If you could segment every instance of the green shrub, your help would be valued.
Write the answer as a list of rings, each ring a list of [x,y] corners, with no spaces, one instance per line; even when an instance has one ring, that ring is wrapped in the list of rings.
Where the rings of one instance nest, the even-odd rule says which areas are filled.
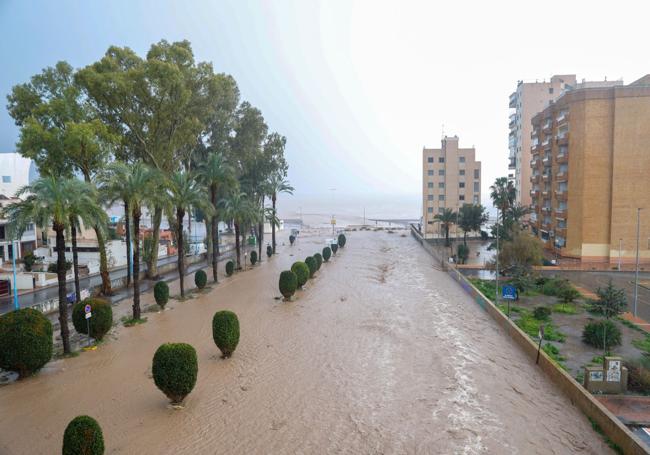
[[[533,317],[538,320],[547,320],[551,314],[551,309],[541,306],[539,306],[533,309]]]
[[[266,250],[267,257],[269,257],[270,258],[273,254],[273,250],[271,245],[267,245]]]
[[[91,417],[84,415],[75,418],[69,423],[64,432],[62,455],[103,455],[105,450],[103,435],[101,428],[97,421]]]
[[[343,249],[346,243],[346,237],[342,232],[338,237],[338,245]]]
[[[102,340],[105,334],[109,331],[112,326],[113,320],[112,308],[110,302],[102,299],[94,298],[89,298],[73,305],[72,311],[72,321],[76,331],[81,334],[88,335],[97,340]],[[85,316],[85,305],[91,305],[91,317],[87,323]],[[90,334],[88,334],[88,326],[90,330]]]
[[[0,368],[17,372],[21,378],[32,374],[39,370],[51,359],[53,350],[53,336],[52,324],[43,314],[36,310],[28,308],[11,312],[0,316]]]
[[[562,303],[571,303],[575,300],[580,297],[580,293],[572,286],[568,284],[558,290],[557,296]]]
[[[304,261],[307,266],[308,266],[309,270],[309,275],[311,279],[317,270],[317,266],[316,261],[312,256],[308,256]]]
[[[608,350],[611,347],[621,345],[621,334],[620,330],[616,324],[609,320],[599,320],[601,321],[590,322],[586,324],[583,330],[582,339],[585,343],[597,348]]]
[[[24,270],[28,272],[32,271],[34,265],[38,262],[38,258],[32,253],[34,252],[28,252],[23,256],[22,261],[24,265]]]
[[[285,299],[290,299],[295,292],[298,286],[298,282],[297,275],[293,272],[289,270],[281,272],[279,280],[279,289],[281,293]]]
[[[296,274],[298,282],[298,287],[302,287],[306,283],[310,276],[310,270],[308,266],[304,262],[298,261],[292,265],[291,270],[293,272]]]
[[[170,399],[173,404],[180,404],[183,400],[192,390],[196,383],[198,372],[198,363],[195,349],[191,345],[184,343],[165,343],[158,348],[153,358],[152,370],[154,381],[157,387]]]
[[[568,281],[561,279],[548,279],[542,286],[541,290],[544,295],[551,296],[558,296],[565,289],[569,286]]]
[[[469,256],[469,247],[463,243],[459,243],[457,247],[457,253],[459,260],[460,264],[465,264]]]
[[[168,284],[164,281],[158,281],[154,287],[154,297],[157,304],[163,309],[167,303],[169,299],[169,289]]]
[[[57,270],[58,264],[55,262],[48,264],[47,271],[49,273],[57,273]],[[72,262],[66,259],[65,264],[65,268],[66,272],[70,271],[72,268]]]
[[[258,255],[256,251],[251,251],[250,255],[250,259],[251,265],[255,265],[256,264],[258,259]]]
[[[231,260],[226,263],[225,268],[227,276],[231,276],[233,274],[234,270],[234,262]]]
[[[236,348],[238,344],[240,336],[240,330],[238,318],[234,312],[225,310],[216,312],[213,318],[212,324],[213,330],[213,338],[216,345],[221,351],[224,358],[230,357]]]
[[[335,243],[334,242],[331,246],[331,250],[333,255],[337,255],[336,254],[338,250],[338,245]]]
[[[318,271],[321,267],[323,262],[323,258],[321,254],[319,253],[317,253],[313,256],[316,262],[317,268]]]
[[[297,238],[293,235],[290,235],[289,237],[290,245],[293,245],[296,239]]]
[[[202,289],[206,287],[207,281],[207,274],[202,270],[197,270],[195,273],[194,280],[195,284],[198,289]]]
[[[329,247],[324,247],[322,251],[322,255],[323,259],[325,262],[329,261],[330,258],[332,254],[331,248]]]

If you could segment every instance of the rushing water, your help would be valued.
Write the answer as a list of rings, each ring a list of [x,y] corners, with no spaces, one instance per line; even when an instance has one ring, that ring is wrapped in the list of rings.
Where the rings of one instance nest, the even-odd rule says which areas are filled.
[[[436,270],[431,259],[412,238],[383,232],[350,232],[347,246],[288,304],[276,299],[278,274],[296,260],[319,251],[328,232],[302,232],[295,247],[282,247],[278,256],[249,271],[227,278],[210,292],[184,303],[172,301],[170,311],[149,314],[149,323],[129,329],[117,328],[114,337],[94,352],[83,353],[77,358],[55,361],[37,376],[0,389],[0,454],[42,454],[59,452],[65,425],[77,414],[90,414],[103,426],[108,454],[319,453],[497,454],[570,453],[609,453],[588,422],[478,306],[444,273]],[[183,410],[171,410],[150,377],[150,362],[156,347],[167,340],[193,343],[199,355],[199,379]],[[231,360],[221,360],[211,338],[211,315],[224,307],[238,312],[242,331],[240,345]]]

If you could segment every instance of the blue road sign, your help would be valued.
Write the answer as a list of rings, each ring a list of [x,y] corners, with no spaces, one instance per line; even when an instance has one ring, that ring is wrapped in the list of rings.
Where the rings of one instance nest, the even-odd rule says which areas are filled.
[[[85,313],[90,313],[91,311],[91,305],[87,304],[88,305],[85,305],[84,309]]]
[[[516,300],[517,298],[517,290],[515,286],[509,285],[504,285],[502,288],[502,298],[506,300]]]

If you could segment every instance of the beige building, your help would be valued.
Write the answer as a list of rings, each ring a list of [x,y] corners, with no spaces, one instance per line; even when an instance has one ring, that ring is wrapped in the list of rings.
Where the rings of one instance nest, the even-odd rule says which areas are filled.
[[[445,208],[449,208],[456,211],[464,204],[480,204],[481,198],[481,163],[475,160],[475,148],[459,148],[459,140],[457,136],[451,137],[444,136],[440,149],[423,148],[423,214],[422,221],[424,237],[430,237],[440,232],[440,228],[433,218]]]
[[[575,75],[553,75],[549,81],[535,82],[518,82],[516,91],[511,94],[509,100],[509,106],[511,110],[509,125],[509,177],[513,180],[516,190],[516,200],[520,205],[527,206],[531,204],[530,190],[531,166],[530,168],[532,138],[531,140],[532,126],[531,121],[533,117],[566,92],[573,89],[614,86],[623,84],[622,81],[583,81],[578,83]]]
[[[642,208],[640,223],[640,255],[642,262],[650,261],[650,74],[632,84],[607,87],[590,85],[570,90],[533,118],[531,177],[532,214],[531,219],[531,231],[543,240],[548,248],[563,256],[578,258],[585,262],[605,262],[616,264],[620,255],[623,263],[635,261],[636,242],[637,208]]]

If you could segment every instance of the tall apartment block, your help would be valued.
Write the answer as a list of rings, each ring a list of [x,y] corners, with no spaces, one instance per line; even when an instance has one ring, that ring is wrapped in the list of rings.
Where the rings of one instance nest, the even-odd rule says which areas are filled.
[[[423,230],[425,237],[431,237],[441,230],[434,220],[434,216],[445,208],[449,208],[456,211],[464,204],[479,204],[481,200],[481,163],[475,159],[475,148],[459,148],[459,140],[457,136],[451,137],[444,136],[440,149],[423,148]]]
[[[532,200],[531,231],[545,242],[546,247],[563,256],[577,258],[586,262],[608,262],[615,265],[621,256],[622,263],[635,261],[636,244],[637,208],[642,208],[640,222],[640,259],[646,263],[650,260],[650,74],[641,79],[629,85],[603,86],[604,84],[588,84],[568,91],[532,119],[531,167],[532,171],[530,193]]]

